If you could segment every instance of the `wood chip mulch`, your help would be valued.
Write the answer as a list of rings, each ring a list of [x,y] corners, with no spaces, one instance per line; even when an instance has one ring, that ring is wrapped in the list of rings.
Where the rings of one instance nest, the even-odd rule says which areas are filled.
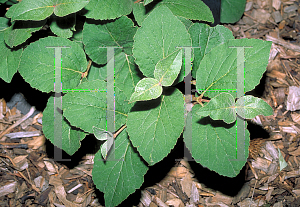
[[[235,196],[230,196],[206,186],[198,181],[188,162],[184,159],[178,162],[160,182],[148,187],[142,191],[139,206],[152,206],[196,207],[211,206],[216,207],[247,206],[300,207],[300,201],[300,66],[300,15],[299,2],[294,0],[248,0],[242,19],[235,24],[224,25],[231,30],[236,38],[253,38],[267,40],[273,42],[265,79],[264,92],[262,97],[274,110],[274,115],[268,117],[258,116],[251,121],[263,127],[269,134],[269,138],[259,138],[251,140],[249,158],[245,167],[246,178],[243,186]],[[93,164],[93,154],[84,156],[77,166],[71,169],[62,164],[47,157],[45,146],[45,138],[42,132],[42,126],[39,122],[42,116],[41,112],[33,118],[27,118],[31,115],[23,115],[15,108],[9,110],[3,98],[0,103],[0,207],[13,206],[65,206],[69,207],[101,206],[99,195],[95,194],[95,189],[91,176]],[[282,170],[283,159],[288,164]]]

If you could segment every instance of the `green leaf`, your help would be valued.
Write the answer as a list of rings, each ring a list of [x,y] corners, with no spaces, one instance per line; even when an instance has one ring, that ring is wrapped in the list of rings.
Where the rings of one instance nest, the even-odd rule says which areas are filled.
[[[63,117],[62,122],[62,135],[61,139],[62,147],[63,150],[70,155],[73,155],[80,147],[80,142],[85,138],[86,134],[83,132],[69,125]],[[58,137],[54,137],[54,130],[55,126],[54,117],[54,98],[52,97],[51,96],[48,100],[47,106],[44,111],[43,114],[43,132],[47,138],[48,139],[49,139],[52,144],[57,145],[57,141]]]
[[[220,93],[220,94],[210,100],[208,104],[206,106],[202,107],[198,110],[197,114],[201,116],[208,116],[208,115],[214,120],[223,120],[228,124],[234,122],[236,119],[236,112],[234,106],[235,102],[234,98],[231,94],[227,93]]]
[[[64,115],[72,125],[74,125],[90,133],[93,133],[93,126],[102,129],[106,129],[106,114],[107,106],[106,101],[107,97],[106,92],[106,82],[98,79],[81,83],[76,89],[84,89],[80,92],[74,93],[70,92],[63,97],[63,107]],[[135,86],[139,79],[139,78],[133,64],[133,57],[128,57],[123,53],[116,56],[115,75],[115,128],[117,129],[125,123],[127,118],[127,114],[130,110],[133,104],[128,104],[130,97],[134,90]],[[88,90],[90,88],[91,92],[83,92],[83,90]],[[99,92],[95,92],[95,90],[99,90]],[[79,120],[78,116],[82,117]]]
[[[207,92],[205,95],[211,98],[217,95],[221,91],[226,91],[235,97],[236,96],[237,66],[237,48],[229,48],[232,46],[236,47],[241,46],[250,46],[253,48],[245,48],[244,51],[245,62],[242,66],[244,69],[244,73],[245,81],[244,79],[245,92],[252,90],[258,85],[261,78],[266,69],[268,62],[271,45],[272,43],[267,41],[263,41],[258,39],[237,39],[235,40],[230,40],[225,43],[213,48],[210,52],[205,55],[200,64],[197,73],[197,77],[196,88],[199,93],[203,91]]]
[[[156,79],[160,82],[162,86],[171,86],[177,77],[180,71],[182,64],[182,51],[183,50],[179,49],[165,58],[159,61],[156,66],[155,68],[154,75],[155,79]]]
[[[22,49],[16,50],[12,50],[9,48],[7,46],[4,41],[4,32],[0,32],[0,39],[2,40],[0,43],[0,49],[1,53],[0,60],[0,76],[5,82],[10,83],[19,66],[21,56],[23,51]]]
[[[176,17],[185,25],[187,32],[194,23],[190,20],[184,17],[178,16]]]
[[[187,1],[183,0],[164,0],[159,3],[158,4],[157,6],[161,5],[165,5],[166,6],[171,10],[173,14],[177,16],[181,16],[187,18],[187,19],[205,21],[214,23],[214,19],[212,13],[209,8],[203,1],[199,0],[191,0]]]
[[[74,13],[80,10],[87,5],[89,1],[87,0],[60,0],[59,2],[55,0],[22,0],[21,2],[13,6],[13,9],[9,9],[6,14],[7,17],[11,18],[11,21],[20,20],[41,20],[45,19],[51,15],[54,12],[55,15],[61,17],[65,16],[69,14]]]
[[[132,55],[133,39],[134,34],[135,34],[137,29],[134,25],[132,21],[127,17],[124,16],[111,23],[103,24],[99,24],[100,22],[96,24],[92,24],[87,22],[84,24],[83,37],[83,42],[85,46],[85,50],[92,60],[98,64],[105,64],[107,61],[107,48],[99,48],[102,47],[123,47],[123,51],[128,55]],[[115,55],[121,54],[122,50],[120,49],[115,49]]]
[[[104,130],[97,127],[93,126],[93,132],[95,136],[98,140],[104,140],[102,141],[108,140],[108,139],[113,137],[113,134],[111,132],[107,131]]]
[[[192,113],[192,119],[187,119],[186,127],[188,125],[192,127],[192,130],[184,130],[184,141],[187,147],[191,153],[196,162],[209,169],[216,172],[221,175],[230,177],[234,177],[238,175],[240,171],[243,167],[248,156],[248,150],[250,138],[248,130],[246,129],[247,125],[245,125],[245,135],[241,134],[237,135],[236,122],[231,124],[227,124],[221,121],[214,121],[208,117],[202,118],[200,119],[198,115],[195,113],[201,106],[196,104],[189,113]],[[241,149],[245,148],[245,160],[237,160],[237,149]],[[244,139],[245,137],[245,141],[242,146],[237,146],[237,139]]]
[[[134,17],[137,23],[141,26],[143,21],[147,17],[149,13],[147,12],[146,8],[142,2],[138,3],[135,3],[133,7],[133,11]],[[188,19],[188,18],[180,16],[177,16],[178,19],[185,25],[187,30],[188,30],[193,23],[193,22]],[[160,5],[161,4],[157,4],[154,8]]]
[[[145,102],[137,102],[128,115],[127,122],[127,131],[130,137],[130,139],[134,147],[136,147],[140,154],[149,165],[153,165],[161,160],[168,155],[176,143],[176,142],[183,130],[184,124],[184,101],[182,93],[178,89],[172,88],[165,88],[163,95],[157,99]]]
[[[240,116],[245,119],[252,119],[258,115],[269,116],[273,114],[273,110],[271,106],[269,106],[266,102],[261,99],[251,96],[243,96],[238,99],[236,103],[234,103],[234,98],[231,94],[227,93],[221,93],[215,97],[211,99],[207,105],[199,109],[200,110],[196,113],[201,116],[210,116],[214,120],[224,120],[228,125],[236,120],[236,112]]]
[[[85,22],[85,17],[83,16],[76,15],[76,19],[75,30],[73,32],[73,36],[70,38],[69,39],[78,44],[79,44],[79,45],[82,49],[84,48],[83,41],[83,26]]]
[[[145,0],[144,3],[144,5],[146,5],[154,1],[152,0]]]
[[[88,12],[84,15],[88,18],[98,19],[99,20],[114,19],[121,16],[130,14],[132,10],[133,4],[132,6],[133,2],[132,0],[112,0],[108,1],[98,0],[90,0],[89,4],[84,8],[88,10]]]
[[[7,29],[8,27],[9,29],[8,22],[9,24],[9,19],[2,17],[0,17],[0,32],[1,32]]]
[[[135,92],[132,95],[130,99],[130,102],[138,101],[142,101],[154,99],[158,98],[162,93],[162,87],[159,82],[158,80],[151,78],[144,78],[138,82],[135,88]]]
[[[107,110],[106,101],[106,82],[98,80],[93,81],[85,82],[81,84],[75,88],[78,92],[70,92],[65,95],[62,99],[64,115],[72,125],[74,125],[89,133],[93,133],[93,126],[102,129],[106,129],[106,108]],[[77,117],[80,116],[80,119]]]
[[[30,44],[28,47],[26,47],[22,55],[19,70],[20,73],[25,80],[27,82],[33,87],[38,89],[43,92],[47,92],[54,91],[54,73],[55,69],[54,65],[55,61],[54,55],[55,53],[54,48],[46,48],[49,47],[60,47],[64,46],[61,50],[62,56],[61,67],[61,77],[62,85],[63,89],[73,89],[79,84],[82,72],[86,71],[87,65],[86,56],[84,52],[79,45],[67,39],[62,38],[58,37],[46,37]]]
[[[52,16],[51,19],[50,28],[52,32],[58,36],[65,38],[69,38],[73,36],[73,33],[71,29],[75,26],[76,16],[76,14],[71,14],[65,17],[60,17]]]
[[[10,27],[8,25],[9,20],[6,18],[0,17],[0,39],[2,40],[0,43],[0,49],[1,53],[0,60],[0,78],[2,78],[5,82],[10,83],[14,74],[16,73],[19,65],[21,55],[23,51],[22,49],[15,50],[10,49],[5,43],[4,38],[5,40],[5,35],[7,30],[10,30]]]
[[[113,145],[113,142],[111,142],[105,141],[101,146],[101,152],[103,159],[105,159],[106,161],[108,153]],[[109,147],[108,145],[109,143]]]
[[[232,0],[222,0],[221,3],[221,7],[220,22],[223,23],[234,23],[238,21],[241,17],[243,14],[245,10],[246,0],[238,0],[240,1]]]
[[[134,37],[134,44],[133,53],[137,63],[139,67],[143,74],[147,77],[154,78],[154,70],[157,63],[177,50],[179,49],[175,47],[186,46],[191,46],[191,40],[189,35],[183,23],[175,17],[172,13],[166,6],[161,6],[154,9],[146,18],[143,23],[143,26],[138,29]]]
[[[141,187],[144,180],[143,177],[146,173],[148,169],[145,165],[141,159],[138,154],[133,148],[130,143],[128,136],[124,129],[118,136],[115,142],[115,149],[114,158],[115,160],[103,162],[101,152],[99,151],[95,154],[93,170],[92,175],[93,180],[97,188],[104,193],[105,206],[110,207],[117,206],[131,194]]]
[[[43,21],[21,21],[13,22],[11,26],[5,30],[4,34],[4,38],[7,45],[11,47],[11,48],[21,44],[25,42],[27,39],[31,37],[33,32],[40,30],[46,22],[46,20],[41,20]]]
[[[192,76],[196,78],[196,73],[199,67],[199,65],[204,56],[205,55],[210,52],[213,48],[219,45],[224,43],[230,39],[234,39],[234,38],[231,31],[225,27],[221,25],[218,25],[214,27],[211,27],[205,24],[201,23],[194,23],[190,28],[188,31],[191,36],[192,42],[192,46],[195,47],[201,47],[199,48],[194,48],[194,53],[195,59],[194,57],[193,65]]]
[[[262,115],[267,116],[273,115],[273,111],[272,107],[263,100],[262,99],[251,96],[247,95],[249,96],[243,96],[237,100],[235,106],[237,113],[237,114],[246,119],[252,119],[258,115]]]
[[[142,2],[138,3],[135,3],[133,6],[133,14],[135,19],[139,26],[140,25],[141,27],[142,23],[147,16],[149,14],[146,14],[146,8]]]

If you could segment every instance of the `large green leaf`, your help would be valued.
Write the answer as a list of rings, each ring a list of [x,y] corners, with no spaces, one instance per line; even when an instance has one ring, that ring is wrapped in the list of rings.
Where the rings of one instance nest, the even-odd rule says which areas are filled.
[[[254,89],[256,85],[258,85],[261,78],[266,69],[268,62],[270,49],[272,42],[264,41],[257,39],[237,39],[235,40],[230,40],[225,43],[213,48],[209,53],[205,55],[200,64],[197,73],[197,77],[196,88],[199,93],[203,91],[209,91],[205,94],[210,98],[216,96],[221,91],[226,91],[235,97],[236,96],[237,78],[237,68],[244,67],[244,91],[246,92]],[[245,47],[251,46],[253,48],[244,48],[245,53],[244,55],[245,61],[244,65],[237,66],[237,48],[231,48],[234,47]]]
[[[11,18],[12,21],[19,20],[41,20],[45,19],[51,15],[54,11],[54,14],[60,17],[62,17],[72,13],[74,13],[80,10],[84,7],[89,3],[89,0],[33,0],[22,0],[21,2],[13,6],[13,8],[8,10],[6,14],[7,17]]]
[[[0,39],[3,41],[0,41],[0,49],[1,53],[0,60],[0,78],[2,78],[5,82],[10,83],[14,74],[16,73],[19,66],[20,58],[23,50],[22,49],[16,50],[12,50],[9,48],[7,46],[4,41],[4,32],[0,32]]]
[[[239,174],[245,163],[248,156],[249,138],[249,133],[245,126],[245,134],[241,133],[237,133],[236,122],[231,124],[227,124],[221,121],[214,121],[208,117],[202,118],[200,119],[198,115],[195,112],[200,109],[200,105],[195,105],[190,113],[192,113],[192,119],[187,119],[186,125],[191,126],[192,130],[184,130],[184,140],[187,147],[191,153],[196,162],[200,163],[201,165],[210,169],[216,172],[221,175],[230,177],[234,177]],[[244,149],[244,153],[245,157],[240,160],[240,158],[237,159],[238,150],[242,150],[240,149]],[[241,146],[237,146],[237,139],[243,139],[244,141]]]
[[[64,151],[70,155],[73,155],[80,147],[80,142],[85,138],[86,134],[82,131],[73,127],[70,126],[65,119],[62,119],[62,138],[54,137],[55,122],[54,121],[54,110],[58,110],[54,108],[54,98],[50,97],[48,100],[47,106],[44,111],[43,114],[43,132],[48,139],[49,139],[52,144],[56,144],[56,140],[54,139],[61,139],[62,146],[61,146]]]
[[[86,22],[84,25],[83,34],[83,42],[85,46],[85,50],[92,60],[98,64],[105,64],[107,61],[107,48],[99,48],[102,47],[123,47],[123,50],[126,54],[130,55],[132,54],[133,38],[137,28],[135,28],[133,22],[127,17],[124,16],[111,23],[104,24],[100,24],[100,22],[94,23],[90,23]],[[122,49],[115,49],[115,56],[122,52]]]
[[[221,44],[222,44],[230,39],[234,39],[234,38],[231,31],[225,27],[221,25],[218,25],[214,27],[211,27],[205,24],[201,23],[195,23],[189,28],[188,32],[190,33],[192,40],[192,46],[195,47],[201,47],[199,48],[195,48],[194,51],[194,57],[192,75],[194,77],[196,77],[196,73],[199,67],[199,65],[204,56],[205,55],[209,52],[215,47]]]
[[[62,38],[58,37],[46,37],[30,44],[28,47],[26,47],[22,55],[19,70],[20,73],[25,80],[27,82],[33,87],[38,89],[44,92],[54,91],[54,73],[55,69],[54,65],[55,61],[54,55],[55,53],[54,48],[46,48],[49,47],[61,47],[62,58],[61,65],[61,77],[62,85],[63,89],[73,89],[79,84],[82,72],[86,71],[87,65],[86,56],[84,52],[79,45],[67,39]]]
[[[106,130],[106,112],[107,108],[106,99],[107,96],[106,91],[106,81],[95,79],[91,81],[88,78],[87,82],[80,83],[80,85],[74,89],[81,90],[81,92],[74,93],[70,92],[63,97],[63,107],[64,115],[72,125],[76,126],[90,133],[93,133],[93,126],[103,130]],[[134,90],[135,86],[139,79],[136,71],[133,66],[133,57],[128,57],[123,53],[116,56],[115,75],[115,128],[116,130],[126,122],[127,115],[134,103],[128,105],[129,99]],[[90,88],[91,92],[84,92],[84,90],[89,90]],[[103,69],[100,73],[105,73]],[[99,92],[95,92],[95,90],[99,90]],[[81,118],[77,119],[79,115]]]
[[[72,125],[74,125],[87,132],[93,133],[93,126],[97,127],[101,129],[106,129],[106,112],[107,108],[106,101],[106,82],[99,80],[93,80],[95,81],[84,82],[74,89],[79,92],[74,93],[70,92],[64,96],[62,100],[63,106],[64,115]]]
[[[154,6],[154,8],[164,5],[168,7],[172,12],[172,13],[180,19],[186,25],[192,21],[187,20],[189,19],[203,21],[213,22],[214,21],[212,13],[207,5],[206,5],[200,0],[185,1],[183,0],[176,1],[172,0],[164,0]],[[146,7],[147,3],[145,1],[144,4],[142,2],[134,4],[133,8],[133,12],[135,19],[140,26],[142,25],[143,20],[147,17],[149,13],[147,12]]]
[[[127,129],[133,146],[136,147],[140,154],[149,165],[153,165],[160,161],[170,153],[170,150],[175,146],[176,142],[183,130],[184,124],[184,101],[183,96],[179,90],[172,88],[165,88],[162,96],[157,99],[145,102],[137,102],[130,113],[128,114],[127,125]]]
[[[134,37],[134,44],[133,53],[137,63],[144,76],[154,78],[154,70],[156,65],[160,60],[165,58],[172,53],[178,49],[175,47],[191,46],[191,40],[189,35],[183,23],[175,17],[169,9],[165,6],[161,6],[154,9],[147,17],[144,21],[142,27],[138,29]]]
[[[110,207],[117,206],[131,194],[141,187],[144,180],[143,177],[146,173],[148,169],[145,165],[141,159],[138,154],[133,148],[130,143],[128,136],[124,129],[118,136],[115,142],[115,147],[114,160],[105,161],[107,162],[102,161],[102,156],[100,150],[95,154],[93,172],[92,171],[93,176],[92,177],[95,184],[98,189],[104,193],[105,206]]]
[[[199,0],[188,0],[190,1],[182,0],[162,0],[157,6],[161,5],[165,5],[166,6],[171,10],[173,14],[177,16],[181,16],[192,20],[197,20],[210,22],[214,23],[214,19],[212,13],[209,8],[203,1]]]
[[[43,21],[19,21],[13,22],[11,26],[7,29],[5,31],[4,35],[5,43],[12,48],[23,43],[29,38],[31,37],[33,32],[40,30],[46,22],[46,20],[41,20]]]
[[[222,0],[221,3],[221,7],[220,22],[225,23],[234,23],[238,21],[241,17],[243,14],[245,10],[246,0],[238,0],[240,1],[232,0]]]
[[[84,8],[88,10],[88,12],[84,15],[88,18],[99,19],[101,20],[114,19],[121,16],[130,14],[132,10],[133,4],[132,6],[133,2],[132,0],[112,0],[108,1],[98,0],[90,0],[90,3]]]

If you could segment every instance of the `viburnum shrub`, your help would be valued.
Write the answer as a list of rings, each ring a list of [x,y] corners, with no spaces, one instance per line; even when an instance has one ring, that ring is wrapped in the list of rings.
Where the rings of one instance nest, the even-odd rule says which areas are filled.
[[[103,143],[94,157],[93,180],[97,188],[104,193],[106,206],[116,206],[142,185],[144,176],[149,167],[159,162],[169,154],[182,134],[186,145],[195,161],[224,176],[235,177],[243,167],[248,156],[249,138],[246,119],[251,119],[260,114],[265,116],[272,115],[273,109],[261,99],[244,94],[259,84],[268,62],[271,42],[255,39],[234,39],[230,30],[222,26],[211,27],[201,22],[214,22],[211,10],[200,0],[165,0],[157,2],[147,0],[143,2],[128,0],[112,0],[108,1],[96,0],[24,0],[17,2],[1,0],[1,3],[12,5],[0,20],[1,55],[0,64],[0,77],[9,83],[17,70],[32,87],[46,93],[57,92],[48,101],[47,106],[43,113],[43,131],[47,139],[70,155],[74,154],[87,134],[93,134]],[[175,86],[183,80],[185,85],[185,95]],[[222,1],[222,8],[232,9]],[[192,91],[192,83],[197,88]]]

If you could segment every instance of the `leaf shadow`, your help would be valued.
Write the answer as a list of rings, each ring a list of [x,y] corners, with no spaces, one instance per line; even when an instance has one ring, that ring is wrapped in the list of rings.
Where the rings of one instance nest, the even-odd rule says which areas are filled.
[[[230,124],[225,123],[223,120],[215,120],[211,119],[208,115],[207,117],[204,117],[197,121],[199,122],[196,122],[202,125],[206,125],[210,124],[211,126],[215,128],[218,127],[222,127],[228,129],[232,127],[236,124],[236,121]]]

